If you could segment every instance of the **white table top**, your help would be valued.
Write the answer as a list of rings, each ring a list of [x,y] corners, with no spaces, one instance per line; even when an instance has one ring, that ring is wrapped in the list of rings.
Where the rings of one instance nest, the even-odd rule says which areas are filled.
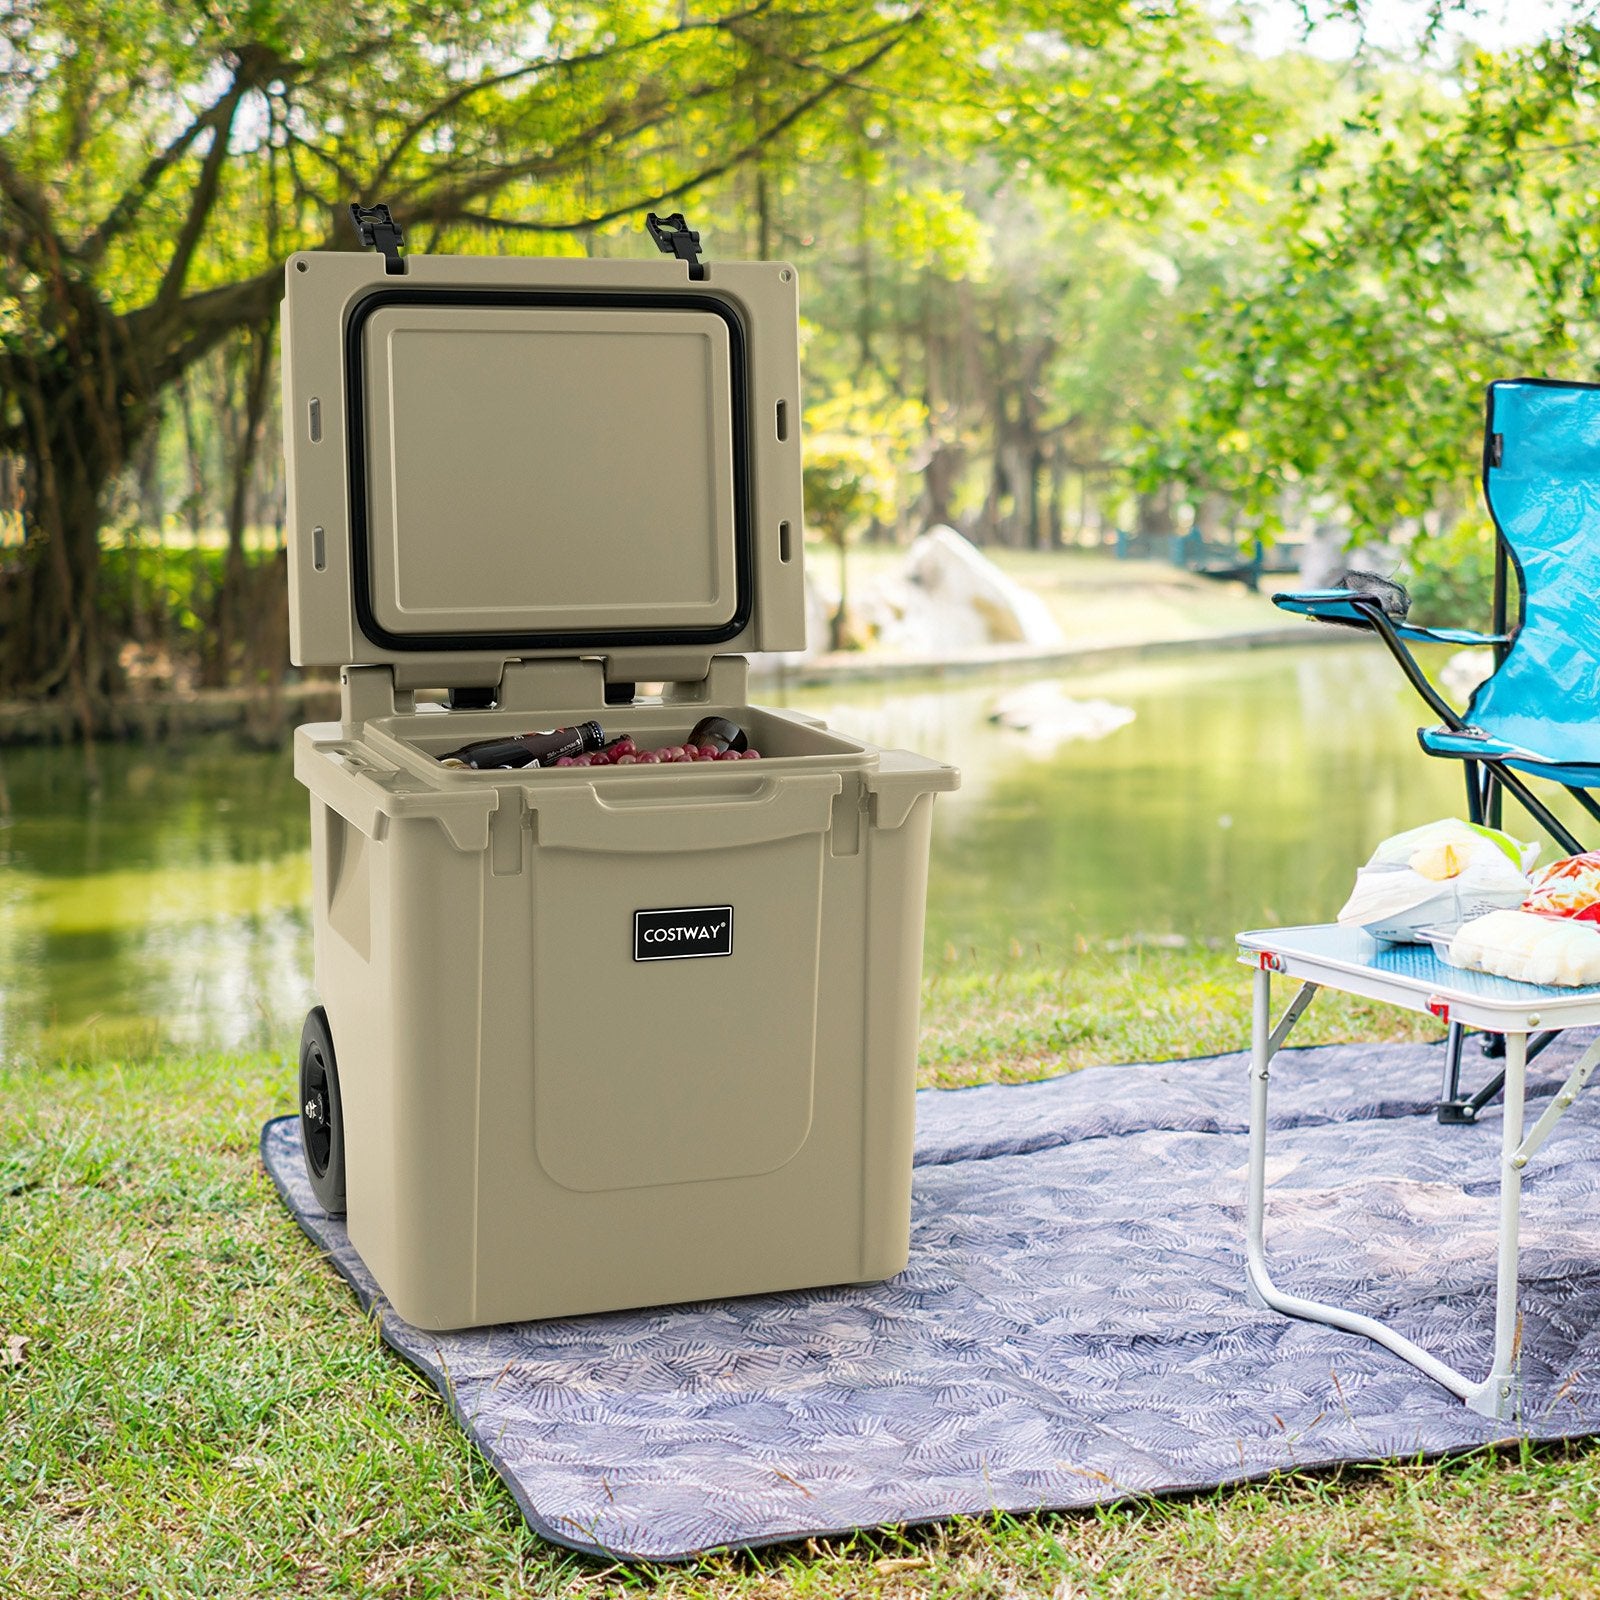
[[[1537,986],[1455,967],[1439,959],[1429,944],[1389,944],[1356,929],[1330,924],[1242,932],[1237,935],[1242,961],[1295,978],[1494,1032],[1525,1032],[1600,1024],[1600,986],[1579,988]]]

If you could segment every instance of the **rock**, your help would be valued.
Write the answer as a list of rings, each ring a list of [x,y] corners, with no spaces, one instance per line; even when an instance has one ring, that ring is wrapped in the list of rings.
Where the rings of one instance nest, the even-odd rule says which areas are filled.
[[[907,653],[940,654],[998,644],[1022,644],[1042,648],[1061,647],[1067,641],[1044,601],[1011,579],[964,537],[947,526],[936,526],[911,543],[899,572],[877,580],[862,593],[858,607],[861,618],[883,646]]]
[[[957,531],[939,525],[919,537],[908,548],[899,569],[852,588],[848,619],[851,635],[872,648],[903,655],[943,657],[1000,644],[1017,644],[1047,649],[1063,647],[1068,641],[1043,600],[1010,578]],[[799,664],[829,650],[831,623],[838,602],[826,579],[806,575],[807,649],[764,658],[763,666]]]
[[[1136,719],[1133,709],[1102,699],[1079,700],[1068,696],[1058,682],[1039,682],[1009,691],[995,701],[988,720],[1026,735],[1028,745],[1037,754],[1048,754],[1062,743],[1073,740],[1092,740],[1102,738]]]
[[[1479,647],[1459,650],[1450,656],[1439,674],[1440,685],[1458,706],[1464,707],[1474,690],[1491,675],[1494,668],[1494,658],[1492,650]]]

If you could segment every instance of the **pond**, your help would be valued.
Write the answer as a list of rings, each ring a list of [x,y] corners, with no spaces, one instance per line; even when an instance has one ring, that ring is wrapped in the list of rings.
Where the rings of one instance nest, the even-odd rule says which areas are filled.
[[[1061,678],[1066,693],[1131,708],[1134,720],[1101,738],[1040,750],[987,720],[996,698],[1015,683],[879,684],[771,696],[825,716],[841,730],[948,759],[963,768],[963,789],[937,801],[927,938],[931,960],[966,962],[1010,952],[1066,965],[1086,941],[1224,941],[1238,928],[1332,916],[1356,866],[1383,835],[1459,809],[1460,778],[1453,764],[1427,760],[1414,744],[1420,708],[1380,651],[1356,644],[1184,656]],[[0,801],[0,1055],[9,1055],[45,1027],[149,1025],[163,1037],[192,1044],[289,1046],[312,996],[307,805],[287,752],[247,752],[223,737],[187,745],[102,747],[100,794],[91,796],[79,752],[35,748],[4,752]]]

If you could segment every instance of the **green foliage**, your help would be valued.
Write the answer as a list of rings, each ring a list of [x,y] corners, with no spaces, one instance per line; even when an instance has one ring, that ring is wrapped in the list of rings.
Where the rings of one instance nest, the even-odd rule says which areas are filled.
[[[1592,338],[1600,242],[1591,154],[1600,132],[1600,27],[1583,21],[1546,45],[1500,56],[1469,52],[1446,84],[1388,76],[1342,126],[1302,143],[1285,195],[1264,217],[1265,260],[1216,293],[1207,308],[1182,420],[1166,432],[1151,458],[1155,468],[1228,493],[1269,531],[1321,495],[1349,509],[1354,537],[1382,536],[1436,512],[1455,514],[1473,505],[1484,386],[1492,379],[1524,373],[1588,378],[1598,371]]]
[[[1495,542],[1493,527],[1481,518],[1468,518],[1441,535],[1416,540],[1408,552],[1407,588],[1412,600],[1409,620],[1424,626],[1462,627],[1488,629],[1491,618]]]
[[[945,519],[984,541],[1039,547],[1112,522],[1129,491],[1242,538],[1311,520],[1339,520],[1358,538],[1447,527],[1469,509],[1482,384],[1509,371],[1589,372],[1598,236],[1590,170],[1600,24],[1504,58],[1469,53],[1446,74],[1366,61],[1348,69],[1293,55],[1264,62],[1221,41],[1215,16],[1189,3],[1133,8],[1118,0],[778,4],[720,9],[701,0],[545,8],[504,0],[435,17],[406,0],[381,0],[335,17],[292,0],[193,18],[140,5],[21,0],[0,18],[0,450],[77,480],[51,528],[31,530],[20,561],[43,600],[22,596],[15,616],[44,618],[20,671],[0,649],[0,677],[63,686],[57,641],[76,637],[70,611],[92,593],[93,542],[77,537],[152,427],[161,427],[156,503],[220,521],[240,443],[233,343],[270,337],[281,257],[293,247],[352,244],[341,210],[350,197],[390,200],[416,249],[649,254],[637,220],[645,206],[688,205],[713,255],[788,255],[802,268],[811,429],[808,504],[819,531],[840,547],[865,525],[906,533]],[[77,550],[72,584],[53,596],[52,537]],[[37,492],[20,502],[37,519],[53,504]],[[269,428],[257,458],[277,460]]]
[[[197,549],[142,541],[136,544],[108,546],[102,553],[97,594],[100,611],[119,636],[130,637],[141,631],[167,645],[180,649],[198,644],[213,625],[217,598],[224,587],[228,554],[225,546],[203,545]],[[276,553],[249,553],[248,565],[278,565]]]
[[[871,524],[893,522],[900,499],[900,481],[906,473],[926,425],[926,412],[914,401],[896,400],[879,381],[859,388],[843,385],[826,399],[807,407],[804,489],[808,524],[841,548]]]

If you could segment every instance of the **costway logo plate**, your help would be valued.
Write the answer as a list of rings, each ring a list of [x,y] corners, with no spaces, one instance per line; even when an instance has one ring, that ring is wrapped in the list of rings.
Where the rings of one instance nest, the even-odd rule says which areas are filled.
[[[634,961],[672,960],[731,955],[733,907],[725,905],[681,908],[638,910],[634,913]]]

